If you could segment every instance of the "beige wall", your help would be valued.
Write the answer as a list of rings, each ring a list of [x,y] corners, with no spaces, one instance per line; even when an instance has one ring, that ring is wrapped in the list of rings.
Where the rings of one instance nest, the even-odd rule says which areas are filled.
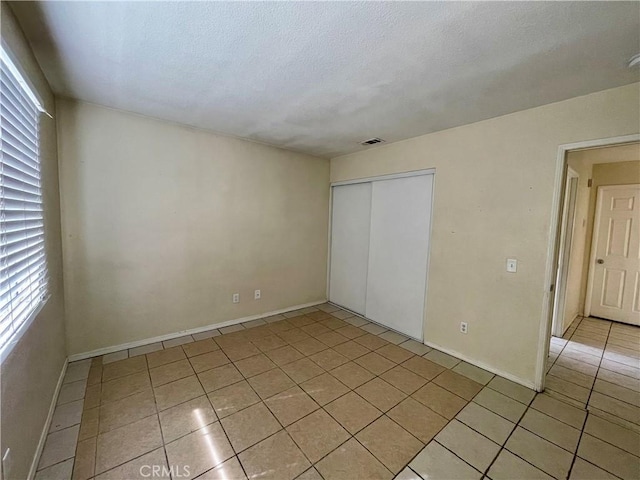
[[[5,480],[26,479],[28,474],[66,356],[64,329],[63,285],[61,267],[60,214],[58,184],[58,171],[55,121],[42,114],[40,126],[40,156],[42,164],[43,200],[45,212],[46,250],[50,278],[49,289],[51,296],[37,317],[0,367],[1,387],[1,451],[11,448]],[[0,8],[2,38],[6,43],[42,100],[45,108],[55,117],[55,107],[52,93],[9,7],[2,1]]]
[[[227,137],[98,106],[67,100],[58,100],[58,116],[64,263],[67,313],[67,338],[70,355],[326,299],[329,161],[234,138]],[[241,294],[241,304],[232,304],[232,293]],[[253,300],[253,289],[261,289],[262,300]]]
[[[331,164],[331,180],[336,181],[436,167],[434,212],[425,324],[425,337],[427,341],[518,379],[525,384],[535,385],[538,348],[543,322],[543,304],[546,297],[545,273],[558,149],[561,144],[636,133],[640,132],[639,85],[634,84],[461,127],[438,132],[332,159]],[[512,257],[519,259],[517,274],[505,273],[505,260]],[[469,334],[459,333],[459,321],[469,322]]]

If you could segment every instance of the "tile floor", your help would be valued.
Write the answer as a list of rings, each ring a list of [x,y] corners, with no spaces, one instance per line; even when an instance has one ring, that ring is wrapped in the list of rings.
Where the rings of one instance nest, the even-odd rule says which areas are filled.
[[[539,394],[329,305],[306,309],[69,364],[35,479],[120,480],[141,478],[262,479],[429,479],[640,478],[640,458],[638,329],[585,319],[570,327],[568,339],[553,339],[549,360],[548,393]]]

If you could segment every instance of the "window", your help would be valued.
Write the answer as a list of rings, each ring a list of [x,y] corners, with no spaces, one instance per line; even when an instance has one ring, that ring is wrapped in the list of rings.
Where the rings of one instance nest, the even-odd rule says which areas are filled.
[[[44,243],[44,231],[39,150],[39,117],[42,109],[36,97],[3,47],[1,52],[0,95],[0,318],[0,351],[5,351],[18,337],[18,333],[24,330],[39,308],[47,293],[47,270]]]

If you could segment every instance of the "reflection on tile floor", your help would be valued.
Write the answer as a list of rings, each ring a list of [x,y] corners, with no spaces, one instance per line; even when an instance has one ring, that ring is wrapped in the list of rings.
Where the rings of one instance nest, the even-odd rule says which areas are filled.
[[[581,319],[569,328],[567,339],[552,339],[546,394],[540,394],[366,321],[328,304],[69,364],[36,479],[134,479],[138,478],[261,479],[429,479],[640,478],[639,329],[591,319]]]

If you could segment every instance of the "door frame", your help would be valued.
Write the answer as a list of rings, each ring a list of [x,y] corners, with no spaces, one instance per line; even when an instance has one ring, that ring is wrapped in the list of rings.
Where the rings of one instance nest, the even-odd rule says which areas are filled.
[[[565,321],[564,314],[566,302],[567,284],[573,239],[573,235],[575,228],[575,216],[577,204],[578,188],[578,182],[574,192],[572,189],[572,180],[579,182],[579,174],[567,164],[564,198],[561,222],[560,245],[558,256],[558,264],[556,282],[556,287],[557,293],[554,299],[552,326],[554,336],[561,337],[564,333],[564,327]],[[572,210],[569,209],[573,200],[573,206]]]
[[[584,311],[584,315],[589,316],[591,312],[591,307],[593,283],[595,274],[593,267],[596,259],[596,252],[597,242],[599,235],[598,231],[600,226],[600,220],[599,215],[602,209],[602,198],[601,193],[605,190],[612,190],[623,189],[635,186],[640,186],[640,184],[621,184],[619,185],[602,185],[597,187],[596,198],[596,205],[594,213],[592,237],[591,240],[591,249],[589,257],[589,264],[585,300]]]
[[[340,181],[330,182],[329,189],[329,206],[328,229],[328,243],[326,293],[327,299],[329,302],[331,265],[331,248],[332,230],[333,208],[333,187],[355,184],[410,177],[428,175],[433,175],[433,181],[431,197],[431,218],[428,235],[427,262],[427,269],[425,281],[425,292],[423,306],[423,311],[422,334],[420,340],[424,345],[425,339],[426,314],[428,283],[428,276],[430,265],[431,244],[433,227],[433,216],[435,196],[436,176],[436,168],[423,169],[391,174],[385,174],[376,176],[364,177]],[[351,312],[360,317],[367,318],[355,312]]]
[[[535,389],[540,392],[544,390],[546,371],[546,362],[548,354],[551,334],[553,307],[555,295],[554,288],[557,266],[557,258],[559,246],[561,210],[564,200],[563,195],[565,183],[565,174],[566,156],[569,151],[583,149],[618,145],[640,141],[640,134],[629,135],[591,140],[559,145],[556,160],[556,171],[555,175],[547,250],[547,258],[545,270],[543,305],[538,338],[538,351],[535,378]]]

